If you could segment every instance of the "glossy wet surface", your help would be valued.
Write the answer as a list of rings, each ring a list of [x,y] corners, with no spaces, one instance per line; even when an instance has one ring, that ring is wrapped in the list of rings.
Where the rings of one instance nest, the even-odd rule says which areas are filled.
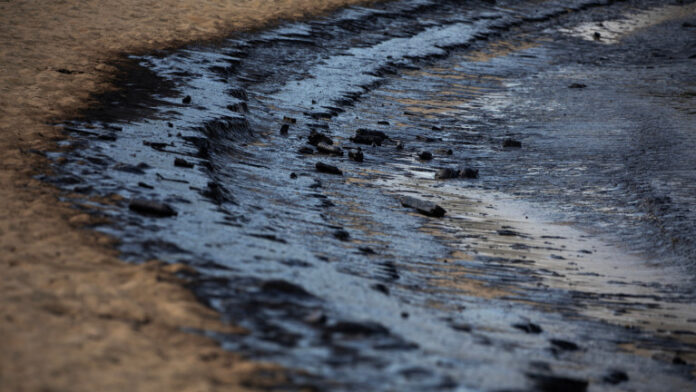
[[[58,175],[46,179],[60,185],[77,206],[107,217],[110,222],[95,228],[119,237],[124,258],[136,261],[151,258],[188,263],[203,274],[195,279],[194,291],[226,318],[249,329],[247,336],[216,336],[227,348],[295,369],[289,389],[311,387],[322,390],[619,390],[692,389],[696,314],[693,303],[695,126],[696,32],[691,4],[663,10],[661,2],[448,2],[402,1],[371,8],[349,8],[322,20],[284,25],[277,29],[233,38],[216,47],[197,47],[140,58],[123,85],[129,95],[103,97],[104,107],[66,128],[72,135],[65,152],[55,153]],[[129,200],[136,198],[166,202],[176,211],[176,217],[158,218],[130,211]],[[425,217],[398,202],[403,194],[435,202],[448,211],[444,218]],[[343,156],[324,155],[306,144],[311,129],[324,133],[345,151]],[[479,179],[434,180],[435,171],[443,167],[479,169]],[[387,133],[381,145],[357,145],[350,139],[360,127]],[[317,161],[339,167],[341,176],[316,172]],[[362,163],[347,158],[359,146],[365,155]],[[506,138],[520,141],[522,148],[503,148]],[[644,14],[670,16],[643,22]],[[417,159],[421,151],[431,152],[433,160]],[[599,41],[589,26],[601,24]]]

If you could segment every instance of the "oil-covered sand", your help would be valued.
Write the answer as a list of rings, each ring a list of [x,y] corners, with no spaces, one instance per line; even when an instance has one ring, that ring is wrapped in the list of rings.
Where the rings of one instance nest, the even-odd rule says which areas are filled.
[[[218,44],[134,58],[123,81],[124,94],[103,95],[100,107],[86,113],[86,120],[57,124],[72,136],[52,154],[57,173],[43,178],[67,190],[66,200],[106,221],[93,228],[119,239],[122,255],[128,259],[153,258],[190,265],[200,274],[188,279],[199,298],[249,331],[244,337],[201,329],[190,331],[218,338],[223,347],[293,369],[286,387],[328,390],[644,390],[693,388],[694,334],[693,276],[694,58],[694,6],[647,1],[506,3],[402,1],[369,8],[349,8],[324,19],[284,25],[276,29],[238,36]],[[423,216],[398,200],[404,195],[434,202],[448,212],[442,217]],[[323,134],[343,150],[344,156],[321,154],[330,147],[306,145],[312,130]],[[478,169],[478,178],[434,179],[439,168]],[[341,176],[317,172],[317,162],[338,166]],[[377,140],[362,145],[357,129],[371,129]],[[347,158],[361,147],[363,163]]]

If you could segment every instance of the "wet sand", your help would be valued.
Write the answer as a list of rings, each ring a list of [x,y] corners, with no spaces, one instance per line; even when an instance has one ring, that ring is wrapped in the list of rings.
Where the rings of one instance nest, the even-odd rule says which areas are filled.
[[[90,96],[110,90],[115,68],[108,64],[125,54],[174,47],[190,42],[224,37],[233,31],[260,27],[270,22],[318,14],[355,1],[344,0],[320,1],[303,0],[263,1],[125,1],[54,2],[18,1],[0,2],[0,206],[0,294],[0,389],[18,391],[59,390],[234,390],[279,380],[281,376],[270,366],[246,362],[206,338],[181,331],[183,327],[242,334],[242,329],[221,323],[218,314],[199,303],[175,274],[180,268],[151,262],[141,266],[120,262],[112,238],[84,229],[96,219],[78,212],[58,200],[59,192],[32,177],[48,169],[41,153],[65,137],[52,123],[75,116],[92,103]]]
[[[154,219],[129,212],[127,202],[101,203],[94,215],[112,219],[96,229],[117,234],[123,254],[182,261],[201,271],[195,293],[250,330],[244,337],[218,337],[227,348],[311,373],[304,381],[320,390],[449,390],[457,387],[540,390],[544,382],[597,390],[655,390],[667,385],[676,390],[692,389],[694,303],[683,274],[656,258],[631,251],[632,242],[580,227],[593,221],[570,208],[587,204],[607,213],[602,186],[563,202],[583,182],[563,174],[592,162],[611,165],[615,156],[598,155],[604,142],[614,151],[626,151],[626,139],[585,136],[583,124],[620,129],[627,139],[654,122],[672,121],[679,130],[690,123],[666,108],[673,102],[649,102],[654,115],[633,120],[647,126],[625,128],[608,120],[635,114],[636,109],[611,102],[648,103],[632,89],[612,90],[618,79],[635,89],[670,65],[653,58],[636,72],[634,58],[658,45],[674,58],[675,75],[688,75],[687,42],[655,42],[650,38],[683,37],[681,22],[645,27],[612,45],[574,37],[557,28],[622,19],[639,0],[607,7],[577,1],[571,13],[562,2],[497,2],[496,7],[516,10],[505,16],[500,9],[468,9],[456,2],[439,3],[415,13],[415,1],[403,1],[401,11],[382,10],[339,13],[324,19],[286,25],[213,45],[139,58],[143,67],[178,86],[171,94],[162,95],[154,113],[126,122],[93,117],[73,122],[75,151],[53,154],[59,174],[54,180],[79,201],[116,192],[126,198],[141,197],[165,201],[180,213],[175,219]],[[363,146],[365,162],[303,151],[310,127],[328,133],[337,146],[354,152],[356,128],[380,129],[406,145],[399,150],[394,142]],[[401,205],[394,191],[440,203],[447,211],[445,218],[427,218]],[[481,179],[434,180],[439,167],[480,168]],[[317,161],[340,167],[343,177],[314,172]],[[579,177],[601,183],[607,176],[599,169]],[[651,194],[624,192],[614,184],[618,202],[627,195],[647,198]],[[520,149],[503,148],[506,137],[522,139]],[[577,149],[566,148],[577,140],[561,132],[590,139]],[[432,151],[432,161],[416,159],[421,150]],[[177,167],[174,157],[186,159],[193,167]],[[280,130],[286,116],[294,118],[285,134]],[[599,101],[604,118],[591,118]],[[73,173],[84,173],[83,183],[71,181]],[[568,88],[574,81],[586,83],[588,88]],[[189,94],[193,103],[182,105],[181,98]],[[559,207],[571,212],[558,220]]]

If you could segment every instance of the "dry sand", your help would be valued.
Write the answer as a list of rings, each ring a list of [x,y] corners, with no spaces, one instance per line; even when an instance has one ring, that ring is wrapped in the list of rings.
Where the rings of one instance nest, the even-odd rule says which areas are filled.
[[[279,19],[292,19],[321,13],[359,0],[79,0],[0,0],[0,229],[0,391],[196,391],[241,390],[280,380],[282,372],[269,365],[253,364],[219,348],[212,340],[180,331],[183,326],[243,333],[239,328],[221,323],[217,314],[199,303],[173,273],[177,267],[153,262],[140,265],[121,263],[110,239],[83,227],[93,219],[58,201],[58,191],[31,177],[48,169],[44,159],[30,151],[51,149],[63,135],[49,123],[74,116],[90,104],[90,95],[108,90],[115,70],[106,64],[124,54],[177,46],[192,41],[214,39],[235,30],[257,28]]]

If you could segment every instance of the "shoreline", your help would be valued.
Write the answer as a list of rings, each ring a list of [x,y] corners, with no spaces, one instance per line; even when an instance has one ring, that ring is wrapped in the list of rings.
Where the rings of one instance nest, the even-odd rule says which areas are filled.
[[[67,137],[51,123],[73,118],[94,103],[94,95],[112,90],[116,69],[111,64],[129,53],[138,53],[219,39],[237,31],[261,28],[277,21],[318,15],[360,1],[340,0],[324,2],[288,0],[272,5],[257,1],[220,4],[189,2],[162,2],[147,4],[127,0],[105,4],[95,1],[82,1],[78,8],[65,4],[39,4],[25,1],[0,4],[2,43],[0,83],[0,144],[2,172],[0,176],[0,199],[5,207],[0,225],[0,246],[4,255],[0,263],[0,289],[4,294],[0,301],[0,344],[4,349],[0,359],[0,390],[207,390],[252,389],[283,380],[282,372],[274,366],[247,362],[233,353],[222,350],[214,340],[182,331],[182,327],[243,334],[242,329],[223,323],[216,312],[200,303],[177,274],[186,268],[153,261],[138,265],[122,262],[114,248],[114,239],[86,228],[95,219],[59,201],[60,191],[34,177],[50,169],[41,154]]]

